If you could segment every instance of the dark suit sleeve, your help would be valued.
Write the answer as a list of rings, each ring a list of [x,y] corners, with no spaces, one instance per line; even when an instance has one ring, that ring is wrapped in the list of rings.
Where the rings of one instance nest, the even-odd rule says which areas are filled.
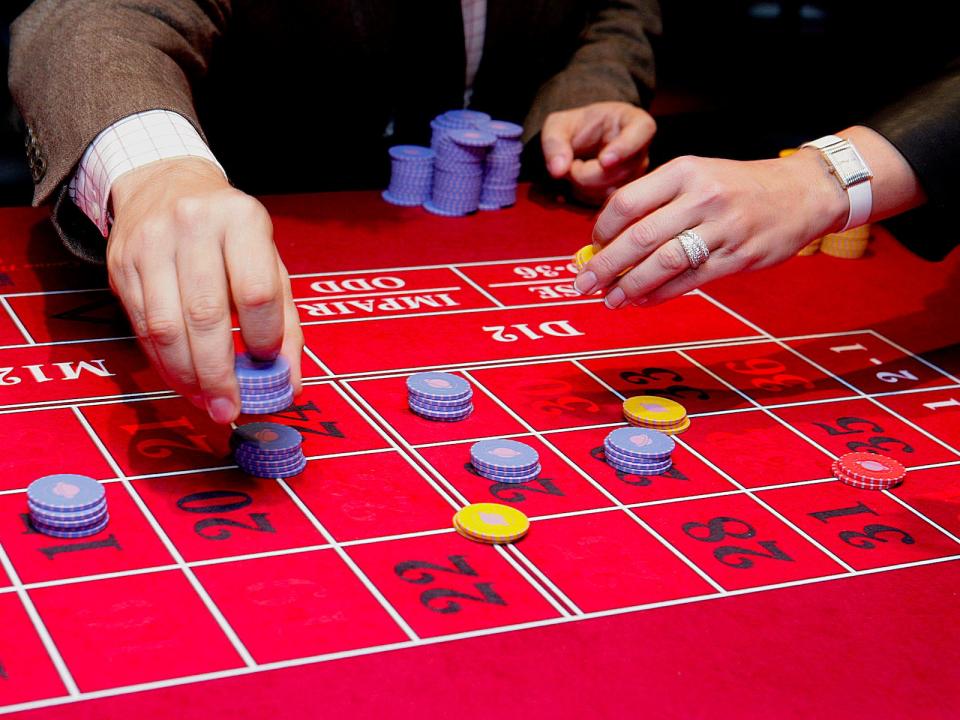
[[[916,254],[931,260],[941,260],[960,242],[960,236],[948,230],[955,225],[956,201],[960,193],[960,59],[956,59],[940,76],[884,109],[863,123],[882,135],[899,150],[913,170],[928,198],[927,205],[885,222],[897,238]]]
[[[215,40],[222,32],[230,14],[230,0],[37,0],[12,24],[9,78],[11,92],[28,129],[28,157],[35,180],[34,205],[46,201],[70,176],[86,148],[101,131],[123,117],[151,109],[168,109],[183,115],[199,129],[190,86],[205,74]]]
[[[600,2],[581,36],[581,43],[565,68],[540,87],[525,122],[525,137],[529,138],[539,132],[547,115],[552,112],[602,101],[621,101],[647,106],[652,98],[655,78],[654,57],[649,36],[661,34],[660,5],[654,0],[621,0]]]

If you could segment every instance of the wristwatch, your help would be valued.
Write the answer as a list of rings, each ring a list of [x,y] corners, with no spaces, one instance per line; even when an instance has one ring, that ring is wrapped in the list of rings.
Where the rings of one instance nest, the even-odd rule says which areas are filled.
[[[848,195],[849,203],[849,213],[845,225],[839,232],[865,224],[869,219],[872,209],[872,190],[870,180],[873,176],[871,171],[852,143],[837,136],[829,135],[804,144],[800,147],[812,147],[819,150],[831,174],[835,176]]]

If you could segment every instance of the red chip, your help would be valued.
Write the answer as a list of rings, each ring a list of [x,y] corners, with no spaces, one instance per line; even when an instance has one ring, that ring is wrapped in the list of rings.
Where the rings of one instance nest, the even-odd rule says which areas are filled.
[[[854,452],[843,455],[834,463],[832,469],[837,478],[850,485],[863,489],[887,489],[901,482],[906,474],[906,470],[902,464],[893,458],[873,453]]]

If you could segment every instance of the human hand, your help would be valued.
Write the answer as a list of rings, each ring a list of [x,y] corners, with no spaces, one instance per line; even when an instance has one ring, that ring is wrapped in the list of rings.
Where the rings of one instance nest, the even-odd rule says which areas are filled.
[[[829,174],[817,151],[807,148],[787,158],[747,162],[693,157],[678,158],[613,193],[598,218],[592,236],[596,254],[583,268],[574,283],[578,291],[587,294],[606,289],[605,304],[612,309],[633,305],[653,305],[683,294],[711,280],[742,270],[764,268],[788,259],[812,239],[842,227],[850,206],[845,193]],[[691,229],[703,239],[711,255],[703,264],[694,269],[676,235]],[[620,273],[632,267],[630,271],[618,278]]]
[[[569,179],[576,197],[599,205],[618,186],[641,175],[646,169],[648,162],[647,150],[656,130],[655,121],[645,110],[625,102],[600,102],[573,109],[551,113],[545,120],[541,134],[541,141],[546,166],[552,177]]]
[[[234,370],[235,351],[231,329],[231,302],[237,309],[243,340],[251,354],[260,359],[272,359],[280,352],[289,360],[294,391],[300,392],[300,361],[303,339],[287,273],[272,241],[272,224],[266,209],[255,199],[231,187],[215,164],[196,158],[179,158],[157,162],[128,172],[114,182],[111,193],[115,221],[107,243],[107,264],[111,287],[120,298],[143,349],[171,387],[199,407],[205,408],[215,422],[226,423],[236,419],[240,409],[239,392]]]

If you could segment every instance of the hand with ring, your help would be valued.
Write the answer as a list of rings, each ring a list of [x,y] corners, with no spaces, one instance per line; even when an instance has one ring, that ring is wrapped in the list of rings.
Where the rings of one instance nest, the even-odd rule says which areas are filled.
[[[605,303],[611,310],[633,305],[654,305],[679,296],[710,281],[738,271],[768,267],[789,258],[812,239],[842,227],[849,207],[845,193],[829,174],[817,151],[805,150],[785,158],[749,162],[681,156],[614,192],[599,215],[593,233],[594,256],[582,269],[574,284],[583,295],[605,290]]]

